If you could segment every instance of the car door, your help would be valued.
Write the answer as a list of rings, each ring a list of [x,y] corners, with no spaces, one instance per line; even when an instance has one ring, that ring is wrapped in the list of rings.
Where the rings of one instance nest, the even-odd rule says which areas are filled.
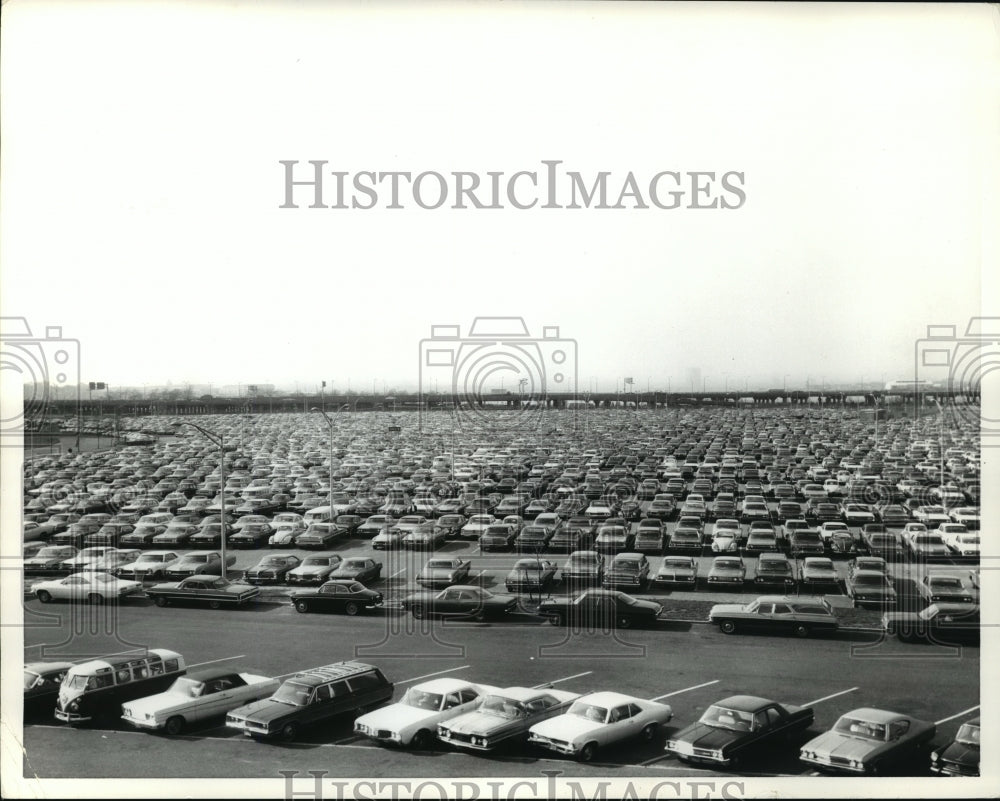
[[[436,614],[451,615],[464,611],[463,604],[463,594],[461,590],[450,588],[441,592],[432,600],[433,610]]]
[[[610,708],[608,722],[604,729],[597,732],[597,738],[600,744],[603,745],[627,739],[638,733],[637,726],[640,720],[635,716],[639,709],[633,704],[624,704]]]
[[[197,705],[195,716],[191,719],[203,719],[221,715],[229,710],[234,693],[233,681],[224,677],[206,682],[201,698],[201,703]]]
[[[75,601],[81,601],[85,596],[89,589],[89,582],[83,575],[71,575],[59,583],[51,587],[50,592],[53,598]]]

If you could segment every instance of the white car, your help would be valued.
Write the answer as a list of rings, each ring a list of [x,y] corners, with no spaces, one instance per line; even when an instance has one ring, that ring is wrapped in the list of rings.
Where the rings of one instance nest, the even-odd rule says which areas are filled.
[[[918,507],[913,513],[913,518],[929,527],[938,525],[944,523],[951,522],[951,516],[945,511],[944,507],[931,505]]]
[[[839,522],[828,521],[821,524],[818,530],[825,543],[830,539],[834,532],[839,531],[850,533],[847,524]]]
[[[400,701],[365,714],[355,720],[354,732],[378,741],[421,749],[427,748],[436,737],[438,724],[465,713],[477,709],[487,695],[497,692],[498,688],[492,686],[475,684],[460,679],[442,678],[425,682],[408,689]]]
[[[142,588],[141,582],[120,579],[105,572],[91,571],[81,571],[60,579],[38,582],[31,586],[31,592],[43,603],[48,603],[54,600],[64,600],[75,602],[103,603],[141,592]]]
[[[937,531],[941,536],[948,548],[958,556],[975,557],[980,555],[980,534],[967,531],[966,526],[954,523],[940,525]]]
[[[305,532],[306,529],[294,523],[274,523],[274,532],[268,539],[269,546],[274,547],[287,547],[293,545],[296,537],[300,534]]]
[[[164,578],[167,569],[180,557],[175,551],[161,550],[154,550],[142,553],[136,560],[118,567],[116,572],[119,577],[142,581],[145,578]]]
[[[728,528],[719,529],[717,525],[714,529],[711,545],[711,549],[713,553],[733,553],[739,551],[739,531]]]
[[[843,515],[844,522],[849,525],[861,525],[875,522],[875,515],[867,505],[856,503],[849,503],[844,506]]]
[[[88,569],[96,562],[110,552],[116,549],[110,546],[93,546],[82,549],[73,557],[64,561],[60,564],[58,569],[72,571]]]
[[[581,762],[590,762],[599,749],[628,739],[639,738],[648,741],[654,738],[659,728],[671,720],[673,711],[669,705],[612,692],[597,692],[580,697],[574,702],[567,712],[534,725],[529,730],[529,742],[559,753],[573,756]]]
[[[113,548],[105,554],[88,565],[88,569],[115,573],[121,568],[136,562],[143,552],[138,549],[115,549]]]
[[[493,515],[485,514],[477,514],[471,516],[466,524],[462,527],[460,535],[462,538],[477,539],[483,534],[490,525],[494,525],[497,521]]]
[[[236,708],[270,696],[279,688],[279,679],[248,673],[235,672],[224,668],[208,668],[181,676],[164,692],[129,701],[122,705],[122,719],[139,729],[161,730],[170,735],[177,735],[192,723],[223,715]]]
[[[950,511],[950,518],[956,523],[964,525],[970,529],[978,529],[980,526],[980,507],[958,507]]]

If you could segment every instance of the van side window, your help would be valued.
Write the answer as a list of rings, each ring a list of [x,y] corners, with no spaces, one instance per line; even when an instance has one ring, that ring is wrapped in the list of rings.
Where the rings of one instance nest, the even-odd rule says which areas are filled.
[[[349,678],[351,688],[357,692],[362,692],[374,689],[384,684],[374,673],[368,672]]]
[[[173,672],[179,670],[179,663],[177,659],[169,659],[164,661],[164,665],[166,672]]]
[[[334,699],[343,697],[349,694],[350,690],[346,680],[340,680],[330,685],[332,696]]]
[[[98,689],[112,686],[114,681],[111,673],[105,673],[92,676],[87,685],[88,689]]]
[[[116,682],[120,684],[130,682],[132,678],[130,670],[126,667],[125,668],[119,669],[116,673]]]

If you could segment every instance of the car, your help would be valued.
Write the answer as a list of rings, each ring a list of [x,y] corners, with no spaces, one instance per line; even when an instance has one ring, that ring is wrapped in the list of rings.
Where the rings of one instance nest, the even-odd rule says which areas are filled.
[[[508,742],[525,740],[532,725],[562,713],[578,698],[579,694],[561,690],[518,687],[510,687],[488,694],[478,708],[440,723],[437,730],[438,740],[458,748],[479,751],[491,751]]]
[[[866,531],[862,530],[862,540],[866,549],[871,555],[894,561],[899,561],[904,553],[903,547],[899,537],[895,532],[881,531]]]
[[[550,527],[531,523],[524,526],[513,542],[514,547],[518,552],[539,553],[546,551],[550,540],[555,534]]]
[[[204,522],[200,527],[198,531],[189,538],[188,543],[193,547],[203,547],[216,548],[221,547],[221,542],[223,534],[223,524],[220,522]],[[228,538],[232,531],[227,527],[227,543],[230,542]]]
[[[770,754],[778,750],[810,727],[815,719],[812,707],[782,703],[756,696],[737,695],[722,699],[709,706],[697,721],[674,734],[666,741],[664,750],[677,756],[681,761],[731,769],[742,767],[763,753]]]
[[[882,619],[882,628],[887,634],[894,635],[903,642],[913,642],[924,640],[931,642],[978,641],[980,634],[980,609],[978,604],[968,603],[933,603],[919,612],[887,612]]]
[[[614,508],[611,502],[604,500],[594,500],[587,508],[584,513],[590,519],[596,521],[603,521],[614,515]]]
[[[808,557],[803,560],[800,570],[800,581],[805,585],[823,584],[828,585],[838,583],[837,573],[832,560],[827,557]]]
[[[270,524],[266,522],[250,522],[244,524],[238,531],[234,531],[227,539],[228,546],[235,548],[257,548],[265,546],[272,532]],[[297,539],[296,544],[300,547],[304,547]]]
[[[84,538],[84,543],[89,546],[107,545],[108,546],[117,546],[125,535],[132,533],[135,527],[130,523],[113,521],[105,524],[96,532],[88,534]]]
[[[324,583],[332,572],[337,569],[343,560],[340,555],[331,552],[305,556],[301,559],[301,563],[285,573],[285,580],[289,585],[320,584]]]
[[[838,504],[830,502],[817,501],[819,502],[811,502],[807,507],[807,517],[813,517],[818,523],[829,522],[837,522],[841,521],[841,510]]]
[[[807,531],[812,530],[812,526],[804,519],[790,519],[785,521],[782,530],[784,539],[790,541],[792,535],[797,531]]]
[[[809,529],[805,530],[796,530],[791,534],[789,547],[791,555],[797,558],[812,555],[823,555],[825,552],[825,546],[820,534],[816,531]]]
[[[825,544],[835,533],[842,532],[850,533],[846,523],[835,521],[826,521],[821,524],[818,531]]]
[[[78,548],[84,545],[87,538],[99,531],[102,526],[95,522],[81,521],[72,524],[65,530],[49,538],[48,542],[53,545],[72,545]],[[34,524],[35,528],[32,532],[30,539],[40,539],[39,524]]]
[[[663,607],[657,602],[637,599],[621,591],[602,589],[590,589],[573,598],[564,595],[542,600],[537,613],[555,625],[570,625],[576,628],[596,628],[606,630],[613,627],[629,628],[635,625],[655,625]]]
[[[675,553],[683,553],[700,554],[702,550],[702,536],[700,531],[694,528],[683,526],[678,526],[669,536],[667,548],[668,552]]]
[[[380,578],[383,565],[369,557],[350,557],[343,560],[328,576],[328,580],[352,580],[360,582],[366,586]]]
[[[925,761],[936,732],[936,725],[901,713],[871,708],[860,708],[842,715],[830,730],[804,744],[800,750],[800,760],[822,771],[842,772],[857,775],[878,775],[884,773],[895,764],[915,758]]]
[[[278,739],[294,741],[302,729],[337,717],[369,710],[391,699],[395,687],[378,668],[360,662],[341,662],[301,672],[283,682],[270,697],[231,710],[226,717],[226,726],[243,732],[245,736],[257,739]]]
[[[308,524],[305,530],[293,536],[291,541],[297,548],[329,548],[332,544],[346,536],[345,531],[335,523],[326,521],[317,521]],[[274,545],[269,537],[268,543]],[[229,541],[233,541],[236,537],[232,537]]]
[[[357,529],[356,532],[357,536],[364,538],[373,538],[385,529],[394,526],[396,522],[396,517],[388,515],[377,514],[369,516]]]
[[[488,695],[499,692],[499,688],[452,678],[436,678],[416,685],[408,689],[398,702],[367,713],[356,719],[354,725],[355,733],[381,743],[422,750],[431,746],[436,738],[439,725],[458,716],[477,709]]]
[[[72,545],[43,545],[30,558],[26,555],[23,562],[24,575],[41,574],[59,572],[62,568],[63,563],[72,559],[78,554],[78,549]]]
[[[881,523],[887,527],[902,527],[912,520],[905,507],[897,504],[890,504],[882,507],[878,512],[878,516]]]
[[[222,562],[220,553],[216,551],[190,552],[182,555],[177,561],[173,563],[165,570],[166,578],[179,580],[188,576],[205,574],[210,575],[220,575]],[[227,554],[226,563],[227,567],[234,565],[237,558],[231,554]]]
[[[161,533],[154,536],[152,544],[157,547],[168,546],[179,546],[187,543],[194,534],[198,533],[198,528],[195,524],[175,520],[166,526],[168,527]]]
[[[821,597],[799,596],[762,596],[747,604],[719,604],[712,607],[709,613],[709,621],[719,626],[723,633],[732,634],[742,631],[777,631],[794,634],[799,637],[806,637],[815,632],[830,632],[838,629],[838,621],[829,603]]]
[[[342,612],[350,616],[358,614],[361,610],[374,608],[382,605],[383,597],[381,593],[368,589],[358,581],[348,580],[331,580],[312,590],[302,590],[293,592],[290,597],[292,605],[299,614],[314,611],[325,611]]]
[[[706,581],[712,586],[719,586],[742,587],[745,581],[747,569],[743,559],[738,556],[718,556],[713,559]]]
[[[284,581],[287,573],[301,564],[300,558],[292,554],[273,554],[262,557],[257,564],[246,571],[244,577],[245,581],[252,584],[279,583]]]
[[[631,547],[632,537],[627,526],[606,523],[600,528],[594,543],[594,548],[599,551],[615,553],[627,550]]]
[[[32,717],[44,715],[51,719],[58,698],[60,686],[68,671],[73,667],[73,663],[60,661],[26,663],[24,667],[23,680],[23,713],[26,720]]]
[[[552,503],[546,499],[539,498],[531,501],[529,503],[522,513],[524,518],[534,518],[540,514],[548,513],[552,510]]]
[[[687,586],[693,589],[696,587],[698,578],[698,564],[692,556],[683,556],[669,555],[664,557],[653,579],[654,584],[666,586],[676,585],[681,586]]]
[[[747,501],[745,500],[742,507],[740,518],[741,523],[749,523],[756,520],[771,521],[771,514],[765,501]]]
[[[404,535],[402,542],[403,547],[413,550],[432,550],[444,545],[445,541],[444,535],[434,527],[433,523],[428,521],[413,528]],[[404,530],[400,525],[399,530]]]
[[[440,516],[435,523],[435,528],[439,529],[446,539],[456,538],[461,536],[461,531],[467,521],[463,515],[458,513],[445,513]],[[436,510],[441,506],[440,503]]]
[[[464,539],[478,539],[490,526],[495,524],[499,521],[491,514],[473,514],[461,529],[460,536]]]
[[[479,538],[479,547],[482,552],[486,552],[502,550],[507,550],[512,549],[517,533],[512,525],[496,524],[488,527]]]
[[[927,604],[942,603],[979,603],[979,591],[968,583],[960,575],[936,573],[925,573],[917,583],[917,592]]]
[[[677,512],[676,501],[672,495],[667,497],[654,499],[649,505],[647,509],[647,513],[649,517],[658,519],[665,522],[671,520]]]
[[[650,569],[649,562],[644,554],[636,552],[624,552],[616,554],[609,567],[605,570],[602,585],[609,588],[624,587],[641,590],[647,585]]]
[[[773,527],[769,523],[765,529],[752,523],[745,546],[745,550],[748,554],[751,553],[774,552],[778,547],[777,536]]]
[[[846,593],[854,602],[855,606],[863,606],[872,605],[889,607],[895,605],[897,598],[897,594],[885,571],[859,568],[849,571],[845,584],[846,588]]]
[[[913,513],[914,520],[923,523],[929,528],[944,523],[952,522],[951,517],[944,507],[936,505],[918,506]]]
[[[843,508],[842,515],[843,522],[848,525],[861,525],[875,522],[876,516],[868,505],[860,503],[846,503]]]
[[[958,524],[964,525],[971,530],[979,530],[981,523],[981,512],[980,507],[970,507],[958,507],[950,510],[949,514],[952,521]]]
[[[904,543],[912,558],[916,560],[937,560],[947,558],[950,554],[950,550],[940,535],[934,532],[923,532],[915,531],[904,537]]]
[[[106,572],[86,570],[70,574],[64,578],[37,582],[32,585],[30,591],[41,603],[48,603],[58,599],[76,603],[87,602],[93,604],[115,602],[126,597],[142,593],[142,583],[118,578]]]
[[[578,550],[571,553],[562,567],[561,578],[564,584],[597,584],[602,583],[605,563],[604,556],[594,550]]]
[[[978,558],[980,554],[980,536],[978,532],[969,532],[966,526],[962,524],[951,523],[939,525],[938,532],[954,556],[969,558]]]
[[[91,561],[87,567],[90,570],[105,571],[117,575],[118,570],[137,561],[142,552],[137,549],[122,549],[110,548],[103,555]]]
[[[162,578],[166,575],[166,571],[179,559],[179,555],[176,551],[162,550],[155,550],[142,553],[135,561],[121,566],[116,571],[116,575],[121,578],[141,581],[145,579],[155,579]]]
[[[826,543],[830,553],[835,556],[842,557],[847,557],[852,556],[858,552],[858,542],[853,534],[849,531],[834,531],[830,536]]]
[[[213,610],[224,606],[239,607],[244,606],[259,596],[260,590],[256,587],[252,587],[242,582],[233,582],[218,576],[199,574],[183,579],[179,582],[161,583],[147,589],[146,594],[153,599],[156,605],[162,607],[174,602],[207,604]]]
[[[120,545],[136,547],[152,545],[156,535],[162,534],[166,529],[166,524],[140,523],[132,531],[121,536],[118,541]]]
[[[755,571],[754,584],[759,585],[781,585],[789,588],[794,587],[796,581],[792,564],[785,554],[778,552],[760,553]]]
[[[958,776],[975,777],[980,775],[980,719],[978,716],[961,725],[954,739],[946,745],[930,753],[930,769],[933,774],[944,776]]]
[[[593,692],[577,698],[564,713],[534,724],[529,730],[528,742],[542,748],[586,762],[592,761],[600,749],[634,739],[648,742],[654,739],[661,728],[673,718],[673,712],[669,705],[615,692]]]
[[[524,558],[518,560],[506,576],[505,583],[508,592],[531,592],[538,593],[546,590],[555,580],[556,566],[552,561],[535,558]]]
[[[272,695],[279,686],[279,680],[255,674],[234,671],[224,668],[207,668],[187,673],[180,677],[164,692],[129,701],[122,705],[122,719],[136,728],[152,731],[161,731],[169,735],[178,735],[193,724],[224,715],[231,710],[245,704]]]
[[[437,592],[425,590],[408,595],[401,600],[402,609],[411,613],[414,618],[421,619],[432,617],[464,617],[476,620],[481,620],[506,616],[516,609],[519,599],[514,595],[495,594],[479,586],[455,584]]]
[[[447,586],[461,583],[468,578],[471,568],[471,560],[463,560],[458,557],[438,557],[428,560],[416,577],[416,583],[426,587]]]

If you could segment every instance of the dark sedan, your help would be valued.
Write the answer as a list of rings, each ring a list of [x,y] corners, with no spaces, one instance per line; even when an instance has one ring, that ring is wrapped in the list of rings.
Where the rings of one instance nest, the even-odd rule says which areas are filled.
[[[154,599],[156,605],[162,607],[174,602],[204,603],[214,610],[226,606],[236,607],[244,605],[258,596],[260,592],[259,588],[229,581],[218,576],[195,575],[178,582],[158,584],[146,590],[146,594]]]
[[[298,612],[326,611],[343,613],[352,616],[357,614],[362,610],[381,606],[383,599],[382,593],[365,588],[360,582],[347,580],[333,580],[325,583],[314,590],[293,592],[291,596],[291,603]]]
[[[436,593],[427,591],[414,593],[402,599],[402,608],[418,619],[435,616],[458,617],[465,617],[477,620],[493,617],[501,617],[513,611],[517,605],[517,596],[511,595],[495,594],[481,587],[466,585],[455,585]]]
[[[382,564],[370,558],[358,557],[345,559],[334,572],[329,575],[329,579],[350,579],[367,585],[375,581],[381,576]]]
[[[960,727],[954,740],[930,754],[930,770],[937,775],[948,776],[969,776],[974,777],[980,775],[980,718],[976,717]]]
[[[634,598],[621,591],[592,589],[584,592],[574,599],[563,596],[542,600],[537,613],[547,618],[555,625],[569,625],[580,628],[629,628],[635,625],[653,625],[663,608],[659,603]]]
[[[535,592],[544,591],[553,582],[556,571],[556,565],[550,561],[541,559],[525,558],[517,561],[506,577],[505,582],[508,592]]]
[[[708,707],[699,720],[683,729],[666,742],[665,750],[674,754],[682,761],[719,766],[731,769],[747,765],[749,758],[763,751],[769,752],[784,745],[793,737],[809,728],[814,719],[813,708],[780,703],[756,696],[738,695],[721,700]]]
[[[246,581],[253,584],[278,583],[284,580],[287,573],[301,564],[301,560],[297,556],[290,554],[273,554],[264,557],[253,567],[246,571],[245,576]]]

